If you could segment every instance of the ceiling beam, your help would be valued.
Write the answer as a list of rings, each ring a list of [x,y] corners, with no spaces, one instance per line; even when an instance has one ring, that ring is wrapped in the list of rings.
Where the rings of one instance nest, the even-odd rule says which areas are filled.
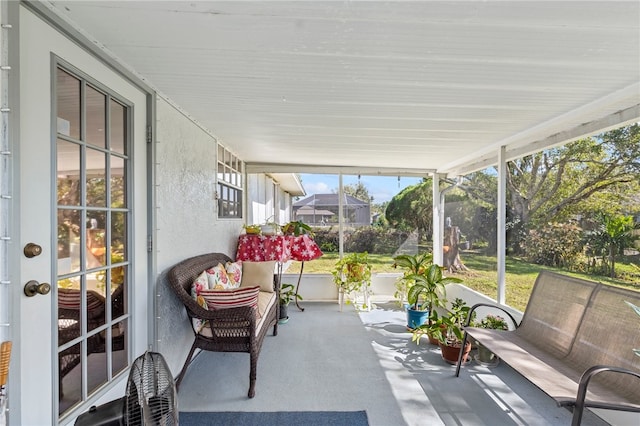
[[[246,163],[245,166],[246,173],[265,173],[269,174],[276,173],[305,173],[328,174],[360,175],[381,176],[397,176],[428,177],[436,171],[432,169],[412,169],[390,168],[361,167],[343,166],[331,166],[300,164],[253,163]]]

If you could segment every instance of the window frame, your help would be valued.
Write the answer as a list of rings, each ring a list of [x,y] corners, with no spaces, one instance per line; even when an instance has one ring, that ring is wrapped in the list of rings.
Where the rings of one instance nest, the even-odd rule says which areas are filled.
[[[242,219],[244,216],[244,186],[246,180],[244,174],[244,162],[240,160],[237,156],[220,144],[218,144],[217,153],[217,187],[216,191],[217,209],[217,215],[218,219]]]

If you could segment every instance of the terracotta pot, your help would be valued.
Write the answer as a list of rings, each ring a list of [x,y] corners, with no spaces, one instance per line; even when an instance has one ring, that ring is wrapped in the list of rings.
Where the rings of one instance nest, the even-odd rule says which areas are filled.
[[[461,348],[461,344],[459,342],[457,345],[453,346],[446,344],[439,343],[440,349],[441,349],[442,357],[447,363],[451,364],[456,365],[458,360]],[[471,350],[471,343],[467,342],[464,349],[463,356],[463,363],[467,361],[469,354]]]
[[[429,343],[433,345],[438,345],[440,344],[439,340],[433,337],[430,334],[428,335]],[[442,334],[446,336],[446,329],[447,329],[446,325],[441,325],[440,327],[442,331]]]

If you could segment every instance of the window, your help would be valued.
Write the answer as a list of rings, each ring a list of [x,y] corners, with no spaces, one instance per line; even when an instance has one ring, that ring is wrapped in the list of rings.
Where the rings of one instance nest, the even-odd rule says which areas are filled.
[[[217,176],[218,218],[243,218],[243,164],[237,157],[222,146],[218,144],[218,156],[217,163],[218,167]]]
[[[56,85],[54,105],[57,117],[56,147],[56,191],[57,235],[53,236],[57,243],[56,287],[58,384],[60,416],[84,400],[129,367],[128,345],[130,322],[127,300],[129,286],[130,252],[130,160],[129,155],[131,108],[103,87],[71,71],[58,67],[56,71]]]

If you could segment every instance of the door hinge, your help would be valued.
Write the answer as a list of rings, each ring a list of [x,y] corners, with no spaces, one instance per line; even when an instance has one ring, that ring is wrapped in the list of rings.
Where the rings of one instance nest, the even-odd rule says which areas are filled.
[[[147,250],[150,254],[152,252],[153,248],[153,240],[151,235],[148,236],[147,245]]]
[[[146,136],[147,139],[147,143],[151,143],[152,141],[152,127],[151,125],[147,125]]]

